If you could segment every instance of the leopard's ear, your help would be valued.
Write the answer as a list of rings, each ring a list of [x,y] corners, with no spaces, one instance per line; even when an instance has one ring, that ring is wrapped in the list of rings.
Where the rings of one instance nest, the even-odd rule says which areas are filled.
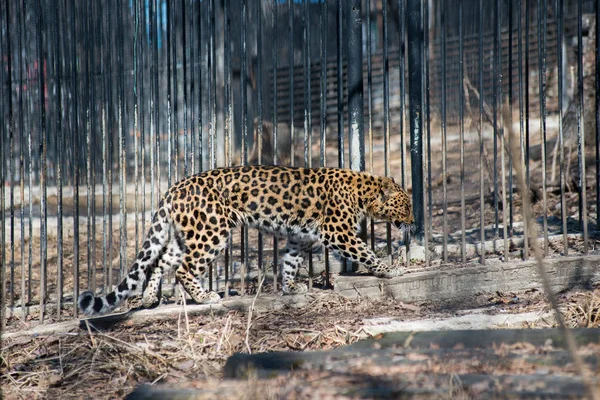
[[[388,198],[398,190],[398,186],[395,182],[394,178],[392,177],[383,177],[382,180],[382,184],[381,189],[383,197],[383,201],[387,200]]]

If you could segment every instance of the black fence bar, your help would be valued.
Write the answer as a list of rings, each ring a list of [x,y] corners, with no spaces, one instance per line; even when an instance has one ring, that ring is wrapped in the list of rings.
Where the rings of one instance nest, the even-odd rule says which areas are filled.
[[[600,226],[600,2],[595,2],[595,21],[596,19],[595,40],[596,45],[595,50],[596,57],[595,60],[595,111],[596,129],[595,134],[596,142],[595,140],[596,150],[596,183],[595,181],[596,189],[596,230],[598,230]]]
[[[278,164],[278,127],[277,96],[273,95],[272,103],[273,101],[273,114],[272,151],[273,163]],[[272,88],[273,94],[277,93],[277,65],[278,67],[277,46],[278,42],[277,35],[272,35],[273,45],[271,53],[271,61],[273,85]],[[278,281],[279,241],[277,237],[273,237],[273,287],[276,292],[278,289]],[[271,23],[273,32],[277,32],[278,8],[278,4],[279,0],[273,0],[271,18]],[[262,137],[262,132],[260,129],[259,133]]]
[[[349,138],[350,168],[354,170],[363,171],[365,167],[364,124],[363,103],[364,93],[363,82],[362,25],[362,0],[353,0],[347,4],[348,10],[347,14],[348,58],[348,124]]]
[[[5,285],[7,274],[7,267],[6,228],[7,212],[5,194],[5,181],[7,173],[5,160],[10,160],[5,140],[7,136],[7,124],[3,124],[0,128],[0,132],[2,143],[2,148],[0,148],[0,175],[3,179],[0,183],[0,214],[2,218],[2,226],[0,226],[0,237],[3,247],[0,257],[0,278],[2,284],[0,288],[0,306],[0,329],[5,330],[7,317],[7,309],[6,305],[7,295],[7,286]],[[5,76],[4,65],[0,70],[0,115],[4,120],[5,116],[5,103],[10,102],[11,92],[10,86],[5,92],[4,81],[5,83]],[[4,54],[5,48],[4,39],[4,35],[0,34],[0,53]],[[4,8],[5,4],[0,1],[0,13],[6,15]],[[0,26],[2,26],[2,22],[0,19]],[[4,31],[8,34],[8,30]]]
[[[480,216],[479,220],[480,230],[480,262],[483,266],[485,262],[486,247],[485,244],[485,215],[484,184],[484,154],[485,146],[483,134],[484,97],[483,74],[483,27],[484,23],[483,12],[483,0],[479,0],[479,33],[478,48],[479,52],[478,63],[478,76],[479,100],[478,104],[479,108],[479,166],[479,196]]]
[[[567,214],[565,192],[565,166],[564,143],[563,120],[563,79],[559,78],[563,76],[563,56],[562,52],[563,38],[563,8],[564,10],[563,0],[557,0],[556,3],[558,31],[558,37],[557,44],[559,48],[557,52],[558,56],[557,66],[559,79],[558,80],[558,122],[559,168],[560,168],[559,177],[561,204],[560,202],[561,214],[561,219],[563,235],[563,240],[564,254],[568,256],[569,248],[567,234]]]
[[[416,228],[415,234],[421,241],[424,233],[424,222],[423,173],[423,112],[422,108],[423,100],[423,80],[422,69],[423,58],[422,11],[419,0],[407,0],[407,25],[409,78],[409,109],[411,149],[412,192],[413,210]]]
[[[338,165],[341,169],[345,166],[344,159],[344,135],[343,116],[344,114],[343,89],[343,10],[344,0],[336,0],[337,4],[337,113],[338,117],[337,132],[338,154]],[[293,142],[293,128],[291,131],[291,137]],[[293,87],[293,83],[290,78],[290,87]]]
[[[440,0],[440,10],[439,17],[440,21],[441,43],[441,66],[440,70],[441,74],[440,78],[441,84],[441,102],[440,106],[441,110],[441,145],[442,169],[441,173],[442,179],[442,228],[443,232],[448,232],[448,218],[447,214],[448,202],[447,175],[447,112],[446,83],[446,0]],[[442,256],[443,262],[448,262],[448,235],[444,234],[442,241]]]
[[[390,133],[391,129],[390,124],[390,108],[389,104],[390,100],[390,73],[389,50],[389,38],[388,7],[387,2],[383,2],[382,12],[383,16],[383,102],[383,130],[384,152],[384,172],[385,176],[390,176]],[[386,235],[387,255],[391,258],[392,254],[391,231],[391,227],[389,223],[386,223]]]
[[[460,161],[460,202],[461,224],[461,246],[462,262],[466,263],[467,259],[466,252],[466,231],[465,200],[465,158],[465,134],[464,111],[464,91],[459,89],[459,111]],[[458,17],[459,51],[459,88],[464,87],[464,58],[463,35],[463,0],[458,0],[459,13]]]
[[[582,8],[583,0],[577,0],[577,35],[578,39],[577,44],[577,84],[578,88],[577,111],[578,128],[577,132],[578,136],[578,167],[579,177],[578,181],[579,193],[579,217],[581,228],[583,232],[583,252],[587,254],[589,246],[588,242],[587,207],[586,169],[585,160],[586,155],[585,148],[585,130],[584,111],[585,107],[584,100],[584,86],[583,77],[584,73],[583,68],[583,48],[582,25],[583,12]]]
[[[546,0],[538,0],[537,27],[539,37],[538,46],[538,75],[539,79],[540,127],[541,154],[542,168],[542,195],[543,219],[544,255],[547,256],[549,243],[548,238],[547,197],[546,184],[547,186],[546,169],[546,161],[547,153],[546,144],[547,140],[546,129],[546,99],[545,95],[546,85],[546,34]]]
[[[46,83],[44,74],[38,74],[38,89],[40,110],[39,115],[39,128],[41,137],[39,138],[41,171],[40,178],[40,285],[39,296],[41,305],[40,310],[40,321],[43,322],[46,310],[45,305],[47,294],[47,263],[48,259],[47,254],[48,241],[47,230],[47,148],[46,111],[45,87]],[[43,8],[40,1],[37,5],[37,28],[36,32],[37,48],[37,57],[38,65],[46,65],[47,55],[47,48],[42,50],[44,44],[43,42],[42,31],[46,29],[44,15],[48,15]],[[2,229],[4,232],[4,217],[2,220]],[[31,233],[30,242],[33,235]],[[3,238],[2,243],[6,243]],[[1,199],[4,200],[3,194]]]
[[[526,118],[525,117],[524,81],[523,72],[523,49],[522,16],[522,4],[521,0],[517,0],[518,41],[517,51],[518,65],[518,86],[519,108],[520,143],[521,157],[520,162],[525,165],[526,156],[525,145],[526,140],[525,135],[526,130],[525,125]],[[523,253],[523,259],[527,260],[529,255],[529,241],[528,234],[529,230],[526,217],[523,220],[523,234],[524,238]],[[482,205],[483,203],[483,193],[482,195]],[[529,125],[527,120],[527,126]],[[481,173],[483,177],[483,171]]]

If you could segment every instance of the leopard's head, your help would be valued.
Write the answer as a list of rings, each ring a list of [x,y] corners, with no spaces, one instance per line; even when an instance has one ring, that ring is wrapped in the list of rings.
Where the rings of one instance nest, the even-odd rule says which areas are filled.
[[[407,192],[390,177],[384,178],[383,179],[380,201],[374,211],[375,217],[388,222],[395,226],[402,231],[405,236],[414,233],[415,228],[411,200]]]

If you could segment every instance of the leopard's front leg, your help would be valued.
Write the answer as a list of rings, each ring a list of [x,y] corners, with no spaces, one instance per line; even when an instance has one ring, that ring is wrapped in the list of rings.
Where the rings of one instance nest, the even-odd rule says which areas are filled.
[[[393,266],[382,263],[374,252],[356,234],[350,233],[323,233],[321,239],[324,245],[348,259],[354,262],[358,262],[366,267],[370,274],[380,277],[390,278],[403,275],[406,270],[400,266]]]

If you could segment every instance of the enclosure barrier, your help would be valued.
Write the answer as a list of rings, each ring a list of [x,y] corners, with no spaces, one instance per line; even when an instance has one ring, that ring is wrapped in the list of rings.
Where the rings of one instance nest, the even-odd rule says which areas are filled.
[[[497,258],[506,263],[529,258],[529,246],[520,206],[524,194],[532,198],[545,256],[586,253],[596,246],[600,192],[600,99],[599,4],[593,0],[484,0],[296,1],[134,0],[114,2],[65,0],[5,1],[0,4],[0,96],[1,134],[0,160],[2,327],[19,320],[77,318],[76,300],[81,290],[109,291],[122,278],[136,254],[162,193],[182,177],[221,166],[256,164],[346,167],[392,177],[411,192],[418,229],[413,245],[424,247],[424,260],[404,259],[410,270],[436,267],[442,263],[481,263]],[[254,292],[265,274],[272,290],[278,290],[278,259],[282,241],[242,228],[231,235],[229,248],[211,267],[204,286],[228,294]],[[500,110],[507,102],[517,123],[528,185],[527,193],[517,193]],[[331,287],[330,274],[354,267],[324,249],[314,248],[305,274],[310,286]],[[362,232],[378,255],[385,257],[398,253],[402,237],[388,225],[369,220]]]

